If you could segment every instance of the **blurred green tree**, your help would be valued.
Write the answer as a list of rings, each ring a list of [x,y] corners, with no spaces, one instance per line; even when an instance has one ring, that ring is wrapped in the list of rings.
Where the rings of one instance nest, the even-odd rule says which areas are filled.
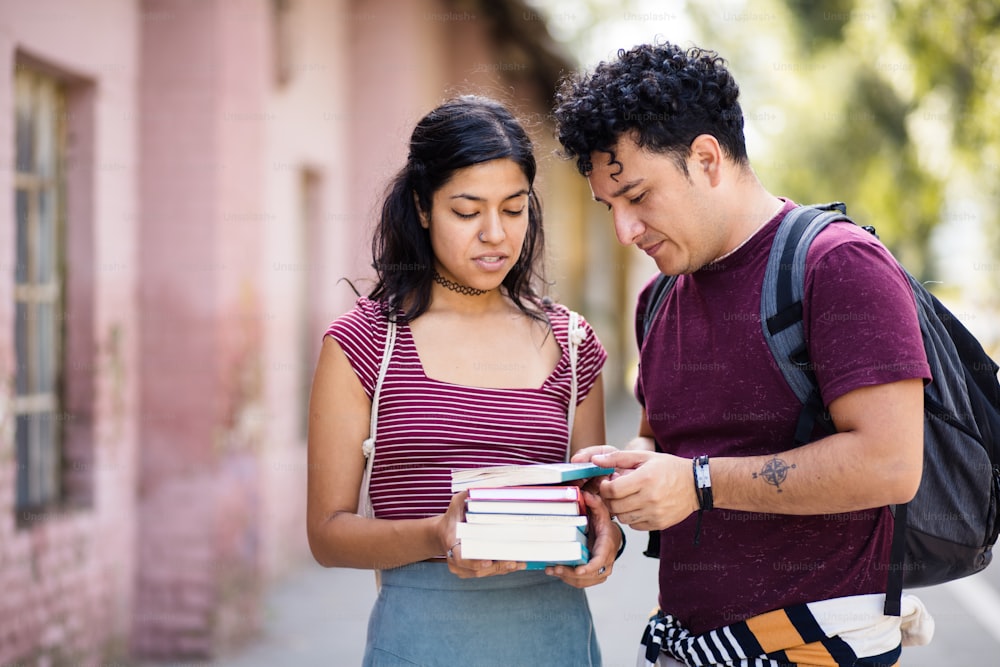
[[[992,0],[973,0],[954,5],[933,0],[827,0],[757,0],[738,12],[691,1],[687,7],[701,34],[712,37],[701,42],[725,55],[743,88],[749,138],[764,139],[755,154],[764,156],[758,168],[769,187],[801,201],[845,200],[856,219],[876,225],[882,238],[913,273],[927,280],[939,278],[928,254],[935,229],[958,215],[948,207],[949,197],[972,196],[978,213],[972,215],[987,245],[986,257],[1000,257],[1000,125],[997,112],[1000,93],[1000,4]],[[983,264],[991,289],[1000,286],[1000,265],[993,261]]]
[[[613,48],[667,36],[680,45],[696,44],[723,54],[741,87],[751,161],[767,188],[801,202],[844,201],[857,222],[875,225],[881,238],[913,275],[929,282],[990,349],[1000,354],[1000,67],[1000,1],[966,0],[954,4],[933,0],[723,0],[711,3],[693,0],[527,0],[543,13],[569,12],[580,20],[560,24],[559,35],[588,67],[597,64],[587,54],[598,53],[600,59],[613,55],[606,38],[628,41]]]

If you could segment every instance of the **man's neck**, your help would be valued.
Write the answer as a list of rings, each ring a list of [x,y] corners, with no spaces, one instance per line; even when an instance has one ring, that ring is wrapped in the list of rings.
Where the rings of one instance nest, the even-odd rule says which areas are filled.
[[[732,217],[733,222],[727,243],[721,254],[714,261],[719,261],[731,255],[744,245],[771,220],[780,212],[784,205],[784,201],[771,194],[760,185],[754,177],[753,184],[748,183],[743,192],[736,193],[732,201],[743,202],[734,209]]]

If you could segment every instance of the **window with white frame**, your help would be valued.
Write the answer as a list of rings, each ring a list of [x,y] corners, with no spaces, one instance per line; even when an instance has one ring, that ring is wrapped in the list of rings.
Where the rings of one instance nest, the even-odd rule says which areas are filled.
[[[15,419],[16,491],[16,509],[20,512],[52,506],[61,499],[62,441],[61,427],[63,411],[61,392],[63,364],[64,284],[63,249],[63,168],[65,160],[65,94],[58,79],[26,67],[17,66],[14,79],[15,151],[14,191],[15,223],[15,252],[14,283],[15,315],[14,334],[16,365],[13,410]]]

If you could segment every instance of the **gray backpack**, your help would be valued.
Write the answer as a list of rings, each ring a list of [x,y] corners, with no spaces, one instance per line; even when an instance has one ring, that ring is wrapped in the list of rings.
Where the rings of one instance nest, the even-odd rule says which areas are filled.
[[[922,336],[933,380],[925,389],[924,473],[916,496],[908,504],[893,506],[895,521],[885,613],[899,616],[901,588],[934,585],[976,573],[989,565],[1000,528],[997,503],[1000,498],[1000,385],[997,378],[998,367],[975,338],[922,284],[907,273],[916,301]],[[782,220],[773,243],[763,281],[760,312],[763,333],[777,364],[803,406],[795,431],[795,445],[808,443],[817,427],[833,433],[833,424],[822,402],[810,361],[802,321],[802,302],[806,254],[813,239],[831,222],[849,221],[844,204],[838,203],[797,207]],[[654,285],[638,328],[640,343],[677,277],[661,275]],[[647,556],[656,551],[653,534]],[[874,235],[874,228],[863,227]]]

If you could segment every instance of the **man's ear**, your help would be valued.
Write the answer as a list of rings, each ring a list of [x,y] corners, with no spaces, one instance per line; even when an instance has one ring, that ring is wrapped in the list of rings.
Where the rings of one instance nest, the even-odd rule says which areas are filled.
[[[721,178],[724,155],[721,146],[716,138],[709,134],[700,134],[690,144],[690,165],[697,173],[704,174],[709,180],[709,185],[717,186]]]
[[[412,194],[415,208],[418,214],[420,221],[421,226],[426,229],[430,228],[429,227],[429,215],[423,211],[420,205],[419,199],[415,190]]]

